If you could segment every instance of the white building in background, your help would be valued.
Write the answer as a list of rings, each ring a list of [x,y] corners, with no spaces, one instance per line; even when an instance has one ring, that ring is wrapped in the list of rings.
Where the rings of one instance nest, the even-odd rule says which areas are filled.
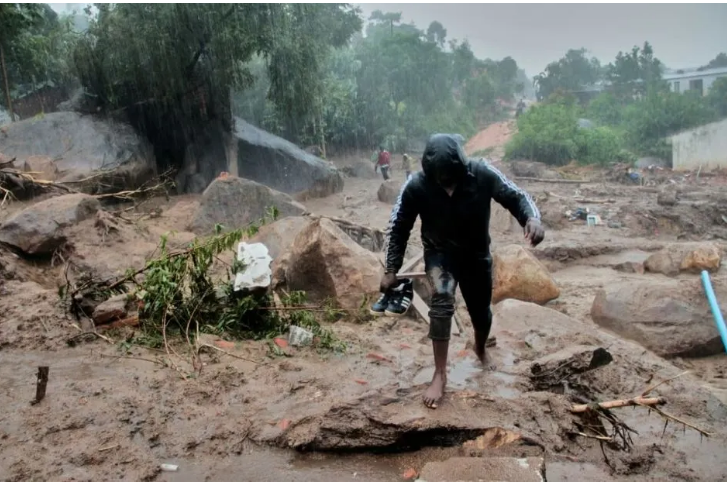
[[[663,80],[667,81],[672,92],[682,93],[688,91],[697,91],[704,95],[708,93],[711,86],[717,78],[727,77],[727,66],[720,68],[707,69],[700,71],[695,69],[691,70],[679,70],[663,74]]]
[[[672,148],[673,170],[700,170],[708,171],[721,168],[727,168],[727,119],[681,132],[670,137]]]

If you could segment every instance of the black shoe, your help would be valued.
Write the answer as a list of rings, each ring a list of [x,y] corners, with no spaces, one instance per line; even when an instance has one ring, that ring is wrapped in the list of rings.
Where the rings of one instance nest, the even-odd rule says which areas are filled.
[[[412,302],[413,294],[413,284],[410,279],[400,280],[400,285],[394,290],[388,305],[385,311],[385,315],[389,316],[398,317],[406,314]]]
[[[370,310],[370,313],[375,316],[383,316],[391,300],[393,292],[390,290],[385,293],[381,294],[380,298],[375,302]]]

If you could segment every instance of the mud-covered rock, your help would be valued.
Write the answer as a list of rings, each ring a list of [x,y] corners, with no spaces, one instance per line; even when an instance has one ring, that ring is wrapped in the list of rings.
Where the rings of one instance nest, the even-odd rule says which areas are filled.
[[[392,180],[388,180],[383,182],[380,186],[378,190],[377,195],[379,201],[393,205],[396,201],[398,197],[401,187],[398,183]]]
[[[647,283],[637,282],[621,283],[605,287],[597,293],[592,306],[591,315],[595,323],[623,337],[637,342],[652,351],[663,357],[686,356],[697,357],[720,353],[724,350],[700,281],[655,280]],[[715,281],[714,288],[719,301],[727,299],[727,287]]]
[[[91,196],[83,194],[68,194],[39,202],[27,208],[7,219],[0,227],[0,241],[15,247],[28,254],[35,255],[46,255],[51,254],[65,243],[64,229],[89,218],[96,214],[100,207],[98,200]]]
[[[234,136],[237,143],[237,167],[239,176],[264,184],[284,193],[293,194],[304,192],[311,197],[324,197],[341,191],[344,185],[343,178],[334,165],[307,152],[290,142],[256,127],[239,118],[235,118]]]
[[[288,287],[292,290],[304,290],[310,299],[319,301],[332,297],[342,308],[359,308],[365,297],[377,293],[381,272],[381,267],[375,255],[360,246],[340,229],[335,223],[327,219],[318,219],[313,221],[298,234],[287,258],[287,266],[285,270],[285,279]]]
[[[93,320],[96,325],[102,325],[126,317],[127,313],[127,308],[128,296],[125,294],[118,294],[120,295],[113,296],[107,300],[101,303],[94,309],[92,317]]]
[[[506,299],[515,299],[543,304],[560,296],[560,292],[558,287],[545,266],[526,249],[517,245],[507,245],[495,250],[493,256],[493,293],[492,300],[493,304]]]
[[[655,273],[661,273],[669,276],[673,276],[677,275],[681,272],[699,273],[703,270],[714,272],[719,269],[721,262],[721,250],[716,244],[710,243],[703,243],[695,245],[671,245],[655,253],[648,257],[644,264],[644,270]]]
[[[420,482],[476,482],[485,480],[489,482],[544,482],[545,463],[543,457],[486,457],[482,458],[466,457],[453,457],[443,461],[427,462],[420,472],[419,478]]]
[[[512,216],[512,214],[498,203],[492,201],[491,205],[490,222],[490,230],[495,232],[504,233],[523,231],[516,218]]]
[[[0,152],[22,161],[35,156],[47,157],[54,161],[58,182],[75,181],[103,171],[105,176],[95,179],[94,188],[99,191],[114,190],[125,187],[135,187],[146,181],[156,171],[155,158],[150,143],[136,133],[130,125],[100,117],[69,112],[46,113],[43,117],[29,119],[7,125],[4,133],[0,138]]]
[[[216,224],[221,224],[230,229],[236,229],[258,221],[266,216],[271,207],[276,207],[281,217],[302,215],[305,211],[305,207],[294,200],[289,196],[253,181],[242,178],[229,176],[215,179],[204,192],[200,201],[199,207],[190,226],[191,230],[199,234],[212,233]]]
[[[657,204],[663,206],[673,206],[678,203],[678,199],[677,194],[675,190],[663,190],[658,193],[657,198]]]

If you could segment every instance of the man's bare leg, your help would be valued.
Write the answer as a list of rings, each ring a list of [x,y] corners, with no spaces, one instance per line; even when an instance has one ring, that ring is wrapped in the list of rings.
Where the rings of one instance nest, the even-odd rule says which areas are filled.
[[[423,398],[426,406],[430,408],[436,409],[444,394],[447,380],[447,367],[448,349],[449,341],[445,340],[444,341],[432,340],[435,368],[431,384],[424,394]]]
[[[477,357],[483,365],[487,365],[486,345],[486,341],[488,336],[488,332],[478,331],[474,331],[475,340],[474,347],[474,351]]]

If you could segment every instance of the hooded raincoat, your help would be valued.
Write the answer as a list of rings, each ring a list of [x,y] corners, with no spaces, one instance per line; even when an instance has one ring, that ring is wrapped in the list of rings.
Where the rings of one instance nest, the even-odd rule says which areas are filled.
[[[397,273],[401,267],[409,236],[417,216],[421,217],[421,235],[425,252],[436,252],[481,258],[490,258],[490,245],[489,226],[491,201],[495,200],[508,210],[523,228],[529,218],[540,219],[540,214],[532,198],[494,167],[483,159],[469,160],[455,134],[435,134],[429,138],[422,159],[422,170],[409,177],[403,186],[392,211],[387,232],[386,255],[386,272]],[[441,178],[456,181],[456,187],[451,197],[438,182]]]

